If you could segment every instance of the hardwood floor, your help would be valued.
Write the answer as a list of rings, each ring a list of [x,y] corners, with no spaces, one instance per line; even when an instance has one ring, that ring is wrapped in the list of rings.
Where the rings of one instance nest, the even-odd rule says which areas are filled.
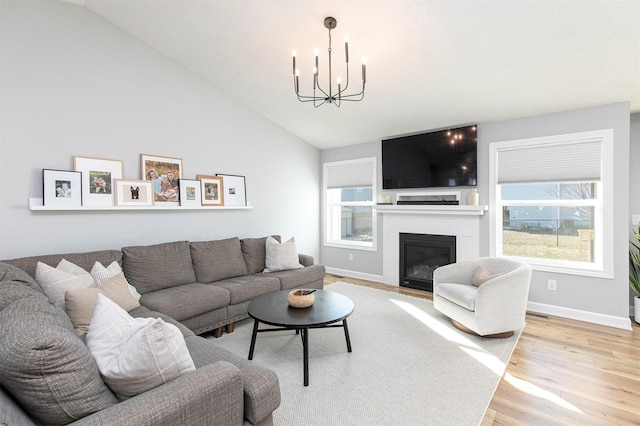
[[[501,425],[640,425],[640,325],[632,321],[633,330],[629,331],[556,317],[527,313],[525,327],[499,385],[482,422],[482,426]],[[325,279],[325,285],[341,281],[432,300],[432,293],[351,278],[328,275]]]

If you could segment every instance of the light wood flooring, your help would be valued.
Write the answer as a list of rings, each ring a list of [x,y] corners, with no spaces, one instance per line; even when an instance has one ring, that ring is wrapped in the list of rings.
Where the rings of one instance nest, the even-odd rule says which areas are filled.
[[[629,331],[551,316],[528,313],[525,327],[481,425],[640,425],[640,325],[632,321],[633,330]],[[328,275],[325,279],[325,285],[340,281],[356,284],[432,300],[432,293],[351,278]]]

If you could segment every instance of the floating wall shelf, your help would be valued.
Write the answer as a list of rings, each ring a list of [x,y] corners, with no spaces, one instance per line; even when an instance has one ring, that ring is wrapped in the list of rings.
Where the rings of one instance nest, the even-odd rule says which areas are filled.
[[[138,211],[142,210],[149,211],[175,211],[198,210],[251,210],[253,206],[193,206],[167,205],[159,204],[152,206],[80,206],[76,207],[56,206],[43,206],[43,198],[29,198],[29,209],[32,211]]]

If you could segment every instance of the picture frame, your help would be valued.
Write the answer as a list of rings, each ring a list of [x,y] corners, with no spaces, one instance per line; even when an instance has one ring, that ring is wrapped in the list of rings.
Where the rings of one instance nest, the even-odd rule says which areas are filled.
[[[180,205],[189,207],[200,206],[202,205],[202,192],[201,183],[199,180],[187,179],[179,179]]]
[[[224,200],[225,206],[247,206],[246,189],[246,181],[245,176],[237,175],[217,174],[215,175],[223,178],[224,194]]]
[[[153,206],[155,201],[153,187],[153,183],[150,181],[142,180],[116,179],[114,182],[115,192],[115,206]]]
[[[141,180],[151,181],[154,194],[154,202],[157,203],[178,205],[180,200],[179,195],[179,181],[182,177],[182,172],[183,166],[182,159],[155,155],[144,154],[140,154],[141,168]]]
[[[88,206],[114,206],[114,194],[113,183],[115,179],[122,179],[124,176],[124,168],[123,161],[119,160],[78,156],[74,156],[74,170],[82,173],[82,195],[83,205]]]
[[[70,208],[82,206],[82,172],[72,171],[48,169],[42,169],[43,179],[43,205],[54,207],[66,207]]]
[[[217,176],[197,175],[197,179],[201,181],[202,206],[224,206],[224,192],[223,177]]]

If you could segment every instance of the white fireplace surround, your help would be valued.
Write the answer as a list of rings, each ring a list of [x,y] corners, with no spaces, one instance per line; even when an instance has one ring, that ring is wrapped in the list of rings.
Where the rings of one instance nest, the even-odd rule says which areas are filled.
[[[424,206],[392,205],[390,206],[377,206],[377,211],[383,215],[383,281],[387,284],[399,286],[399,233],[408,233],[456,236],[456,260],[460,261],[479,257],[479,220],[489,206]]]

